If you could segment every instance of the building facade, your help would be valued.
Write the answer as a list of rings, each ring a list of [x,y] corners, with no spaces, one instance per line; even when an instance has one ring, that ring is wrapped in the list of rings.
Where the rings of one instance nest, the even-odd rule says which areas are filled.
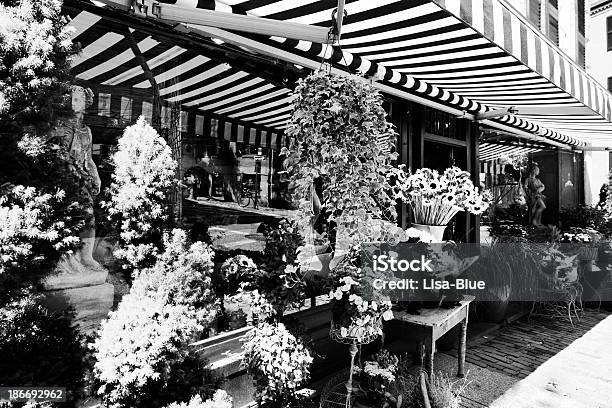
[[[585,0],[519,0],[519,1],[506,2],[528,20],[530,24],[536,28],[546,36],[548,40],[560,48],[565,54],[582,67],[586,67],[586,49],[587,13]]]
[[[610,92],[612,92],[612,0],[591,0],[588,16],[587,33],[588,38],[586,67],[587,71],[591,75]],[[591,188],[595,189],[599,186],[608,181],[608,172],[610,171],[612,160],[612,155],[608,152],[592,152],[588,159],[592,164],[593,169],[590,179]],[[594,202],[596,197],[592,197]]]
[[[612,0],[593,0],[591,3],[589,23],[589,39],[587,49],[587,70],[603,85],[612,93]]]

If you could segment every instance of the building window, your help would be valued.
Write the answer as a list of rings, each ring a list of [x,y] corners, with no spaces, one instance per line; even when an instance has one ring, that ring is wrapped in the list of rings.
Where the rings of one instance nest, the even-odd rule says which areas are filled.
[[[607,82],[607,87],[610,92],[612,92],[612,77],[608,77]]]
[[[606,21],[607,27],[607,50],[610,51],[612,50],[612,16],[608,16]]]
[[[583,43],[579,43],[578,46],[578,50],[577,61],[579,65],[583,68],[586,68],[586,57],[585,53],[586,53],[585,49],[585,45]]]
[[[153,107],[152,103],[144,101],[142,103],[142,116],[144,116],[148,123],[151,124],[152,122]]]
[[[559,39],[558,20],[551,16],[549,16],[549,26],[548,35],[549,39],[555,43],[557,45],[559,45]]]
[[[578,0],[577,4],[578,24],[578,30],[580,34],[585,35],[585,0]]]
[[[122,96],[121,99],[121,119],[126,122],[130,122],[131,121],[132,109],[132,98]]]
[[[532,24],[538,28],[540,28],[540,24],[541,24],[540,20],[541,14],[541,4],[540,0],[529,0],[529,5],[528,16],[529,20]]]
[[[109,117],[110,116],[111,104],[111,94],[105,93],[99,93],[98,98],[98,115],[103,116]]]

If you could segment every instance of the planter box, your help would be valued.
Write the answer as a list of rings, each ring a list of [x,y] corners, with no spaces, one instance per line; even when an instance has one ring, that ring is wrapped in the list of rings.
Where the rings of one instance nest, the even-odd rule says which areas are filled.
[[[195,342],[191,345],[195,354],[212,370],[218,375],[227,379],[224,387],[233,398],[235,407],[245,407],[251,403],[254,390],[251,377],[246,374],[246,370],[241,367],[242,353],[242,346],[245,336],[253,326],[248,326],[233,331],[222,333],[213,337]],[[343,366],[348,360],[348,353],[346,346],[335,343],[329,337],[331,316],[330,305],[326,303],[327,295],[317,298],[322,304],[312,307],[307,307],[287,314],[298,320],[305,328],[308,336],[313,340],[315,353],[325,356],[340,356],[334,361],[319,362],[312,367],[312,378],[316,379],[329,373],[333,365]]]

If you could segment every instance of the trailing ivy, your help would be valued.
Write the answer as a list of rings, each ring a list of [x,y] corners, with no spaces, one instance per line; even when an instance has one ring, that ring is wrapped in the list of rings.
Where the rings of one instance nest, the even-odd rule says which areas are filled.
[[[341,77],[318,71],[300,81],[294,92],[294,109],[286,132],[291,141],[290,147],[283,150],[295,192],[299,213],[298,219],[305,231],[318,211],[313,206],[313,195],[315,183],[322,183],[322,196],[318,197],[328,221],[336,223],[344,236],[355,242],[360,242],[367,237],[367,230],[371,220],[377,218],[395,219],[395,200],[390,195],[390,177],[396,169],[390,164],[398,157],[395,152],[396,134],[391,123],[386,120],[386,113],[382,105],[382,96],[373,86],[361,77],[355,76]]]

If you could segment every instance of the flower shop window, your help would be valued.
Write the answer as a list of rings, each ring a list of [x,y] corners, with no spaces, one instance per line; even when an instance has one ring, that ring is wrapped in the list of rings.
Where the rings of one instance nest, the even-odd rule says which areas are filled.
[[[466,140],[465,135],[457,131],[457,119],[453,116],[447,113],[434,109],[426,108],[423,112],[424,131],[426,135],[432,135],[451,139]]]

